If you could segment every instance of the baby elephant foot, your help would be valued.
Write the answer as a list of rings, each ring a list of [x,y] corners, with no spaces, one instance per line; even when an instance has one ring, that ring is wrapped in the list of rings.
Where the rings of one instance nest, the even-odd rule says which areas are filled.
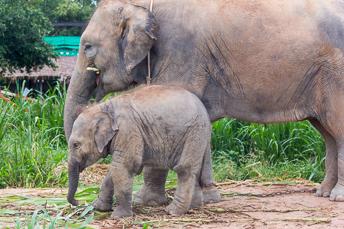
[[[118,207],[115,208],[111,216],[112,219],[116,219],[125,217],[129,217],[133,215],[133,213],[131,209],[129,209],[123,208],[118,206]]]
[[[175,216],[179,216],[185,214],[188,210],[189,209],[185,209],[177,206],[174,202],[173,200],[172,203],[168,205],[165,209],[166,212],[171,215]]]
[[[219,192],[215,186],[214,185],[210,185],[212,186],[204,187],[202,188],[203,194],[203,200],[205,204],[212,203],[216,203],[221,201],[221,196]]]
[[[93,205],[94,209],[98,211],[105,212],[113,211],[112,210],[112,202],[105,202],[99,198],[95,200],[92,205]]]
[[[333,190],[331,192],[330,196],[330,200],[333,201],[343,202],[344,200],[344,186],[338,183],[337,183]]]
[[[163,191],[159,192],[154,191],[146,187],[142,187],[140,191],[134,195],[134,204],[144,205],[149,206],[159,206],[164,205],[168,203],[168,201]]]
[[[315,196],[320,197],[329,197],[333,188],[335,187],[337,180],[338,179],[328,179],[324,178],[326,179],[317,187],[316,191]]]

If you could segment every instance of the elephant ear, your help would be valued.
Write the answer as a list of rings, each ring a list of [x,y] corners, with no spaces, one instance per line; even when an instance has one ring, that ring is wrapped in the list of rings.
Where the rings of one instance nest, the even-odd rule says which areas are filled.
[[[107,105],[106,104],[102,111],[107,114],[105,115],[101,115],[98,119],[96,123],[94,138],[97,148],[99,153],[103,153],[103,152],[105,148],[111,141],[115,136],[119,129],[116,121],[114,117],[113,111],[110,111],[111,108]]]
[[[157,38],[158,26],[154,16],[145,8],[137,6],[132,5],[126,12],[127,15],[126,20],[124,31],[122,36],[123,40],[122,46],[125,64],[127,73],[130,74],[135,67],[147,56],[154,43]]]

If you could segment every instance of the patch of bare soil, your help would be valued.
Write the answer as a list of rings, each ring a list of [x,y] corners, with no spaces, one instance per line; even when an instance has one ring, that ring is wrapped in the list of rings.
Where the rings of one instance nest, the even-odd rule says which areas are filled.
[[[136,206],[134,210],[136,216],[123,220],[99,220],[93,223],[94,228],[140,228],[145,225],[150,225],[154,227],[165,228],[243,228],[247,229],[260,228],[269,228],[273,229],[280,228],[344,228],[344,203],[331,202],[328,198],[319,198],[314,196],[315,184],[304,181],[298,181],[292,184],[259,183],[251,181],[243,182],[228,182],[217,185],[221,191],[223,199],[220,203],[206,205],[200,209],[193,210],[187,215],[180,217],[174,217],[167,215],[164,211],[164,207],[144,207]],[[109,217],[107,214],[104,218]]]
[[[101,184],[109,169],[109,165],[105,164],[95,164],[85,169],[80,175],[80,180],[83,184],[88,185],[100,185]]]
[[[66,193],[66,189],[60,188],[48,189],[50,188],[42,189],[33,189],[13,188],[8,188],[6,189],[0,189],[0,198],[2,197],[19,195],[28,196],[42,197],[53,196],[64,194]]]
[[[99,185],[101,184],[103,179],[106,175],[110,166],[107,164],[95,164],[91,166],[86,168],[80,175],[80,180],[83,184],[88,185]],[[68,169],[67,163],[64,163],[56,168],[54,172],[57,177],[60,176],[63,171],[67,171]]]

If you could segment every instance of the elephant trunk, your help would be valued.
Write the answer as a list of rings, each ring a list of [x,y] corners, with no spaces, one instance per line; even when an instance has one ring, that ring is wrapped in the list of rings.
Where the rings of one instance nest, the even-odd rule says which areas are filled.
[[[68,166],[69,182],[69,186],[67,199],[69,203],[75,206],[79,205],[78,204],[78,202],[75,198],[75,194],[77,190],[78,186],[79,178],[79,163],[76,161],[72,159],[74,161],[70,161]]]
[[[64,129],[66,138],[68,142],[72,130],[73,124],[79,114],[82,110],[83,107],[87,104],[95,90],[97,85],[96,82],[96,77],[97,77],[95,72],[83,70],[85,71],[81,72],[75,70],[72,77],[68,88],[65,105],[64,110]]]

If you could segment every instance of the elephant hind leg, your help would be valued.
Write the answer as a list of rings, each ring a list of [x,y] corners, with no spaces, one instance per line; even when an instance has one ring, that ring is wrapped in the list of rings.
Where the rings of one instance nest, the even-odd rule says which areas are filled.
[[[200,177],[200,182],[199,182],[202,189],[203,195],[203,200],[205,204],[210,203],[215,203],[220,202],[221,198],[220,194],[215,185],[215,182],[213,178],[212,164],[211,155],[211,150],[210,143],[209,143],[206,149],[206,151],[204,155]]]
[[[168,200],[165,194],[165,184],[168,172],[168,170],[164,169],[155,168],[149,167],[144,167],[143,171],[144,179],[144,183],[140,190],[134,195],[134,204],[144,205],[151,206],[159,206],[168,203]]]
[[[338,201],[343,202],[344,200],[344,139],[342,139],[337,142],[338,152],[338,179],[337,183],[333,189],[332,190],[330,196],[330,200],[333,201]]]
[[[335,186],[337,182],[338,178],[338,171],[337,148],[335,140],[325,128],[321,125],[319,121],[315,120],[310,120],[310,121],[314,127],[318,130],[323,137],[325,141],[326,150],[325,167],[326,174],[324,179],[317,189],[315,195],[319,197],[329,197],[332,190]]]
[[[333,140],[330,144],[333,149],[335,145],[337,154],[333,152],[332,153],[333,156],[328,160],[334,162],[332,163],[329,162],[329,167],[333,167],[334,170],[337,170],[337,182],[335,186],[332,190],[330,194],[330,200],[335,201],[344,201],[344,93],[343,89],[344,85],[343,77],[336,77],[336,82],[328,85],[328,89],[322,93],[328,98],[323,99],[324,103],[322,109],[322,112],[318,114],[320,115],[319,121],[322,127],[327,131],[329,135],[333,137],[335,143],[334,145]],[[333,173],[334,175],[332,177],[336,176],[334,171]],[[331,142],[329,140],[326,142]]]

